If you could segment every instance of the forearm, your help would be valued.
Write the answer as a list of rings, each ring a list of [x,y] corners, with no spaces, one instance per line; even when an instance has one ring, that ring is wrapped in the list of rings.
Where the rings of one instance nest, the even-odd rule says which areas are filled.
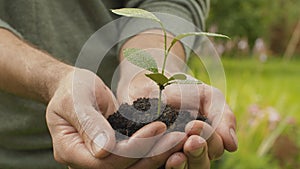
[[[18,38],[10,32],[4,29],[0,29],[0,89],[17,95],[28,97],[47,103],[50,99],[53,94],[55,89],[58,84],[60,79],[68,72],[72,70],[72,67],[65,64],[56,60],[50,56],[46,53],[36,49]]]

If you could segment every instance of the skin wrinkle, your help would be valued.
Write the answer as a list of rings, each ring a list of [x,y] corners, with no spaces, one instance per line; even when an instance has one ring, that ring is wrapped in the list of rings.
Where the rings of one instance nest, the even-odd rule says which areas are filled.
[[[43,73],[53,73],[53,75],[47,79],[39,79],[41,80],[46,80],[39,83],[42,87],[45,83],[52,86],[52,91],[48,91],[49,95],[52,99],[50,103],[54,104],[48,106],[53,106],[48,109],[48,117],[50,112],[51,118],[55,117],[52,122],[53,123],[57,122],[59,120],[61,123],[65,121],[66,123],[75,128],[69,131],[74,131],[81,128],[79,124],[79,120],[74,112],[72,105],[74,105],[74,99],[68,100],[73,103],[68,103],[70,107],[67,106],[63,108],[57,105],[63,104],[67,103],[61,103],[60,97],[63,95],[67,88],[74,86],[72,85],[68,86],[64,86],[66,82],[70,82],[70,79],[63,82],[61,80],[62,77],[65,78],[65,75],[63,71],[59,71],[59,68],[65,67],[66,65],[55,66],[51,63],[56,63],[57,61],[53,59],[48,62],[51,64],[47,65],[48,61],[42,62],[42,68],[46,70],[39,72],[38,73],[39,69],[35,69],[37,70],[32,75],[36,76],[38,74],[42,72],[42,77],[48,75]],[[87,145],[82,145],[82,141],[85,141],[85,143],[90,143],[91,141],[82,131],[81,136],[79,131],[77,138],[76,136],[74,139],[73,135],[66,135],[72,137],[66,138],[61,138],[62,133],[59,133],[61,128],[59,127],[50,130],[52,135],[54,135],[55,141],[53,141],[54,144],[58,143],[62,140],[66,140],[67,143],[69,138],[69,140],[75,140],[79,142],[73,144],[54,145],[55,149],[61,153],[60,156],[66,156],[71,155],[65,159],[68,163],[73,165],[74,159],[77,163],[78,161],[84,163],[84,161],[78,160],[78,153],[80,154],[79,150],[84,150],[84,153],[91,151],[85,146]],[[42,58],[50,59],[49,55],[41,52],[32,53],[39,55],[44,55],[37,57]],[[103,92],[103,97],[99,100],[106,99],[106,101],[109,102],[111,98],[109,97],[107,92]],[[87,110],[83,108],[85,110],[81,114],[88,110],[95,112],[94,108]],[[82,93],[87,93],[91,91],[85,91],[84,87]],[[73,97],[70,93],[65,97]],[[89,158],[84,158],[88,161],[92,160]],[[37,76],[32,78],[38,80]],[[54,83],[54,81],[58,81],[61,83]],[[79,101],[75,104],[81,105]],[[55,126],[55,124],[50,124],[49,126]],[[53,110],[58,110],[54,114]],[[68,148],[65,153],[64,148]],[[64,129],[65,130],[67,129],[67,125],[66,125]],[[56,89],[59,89],[59,92],[56,92]],[[92,165],[86,163],[83,165]],[[60,77],[59,74],[64,74]],[[112,105],[107,106],[112,108]],[[70,71],[69,68],[66,72]],[[38,86],[33,86],[36,87],[38,90]],[[80,102],[85,104],[86,102]],[[72,153],[70,154],[64,154],[66,153]],[[161,160],[160,158],[155,160]],[[31,55],[27,57],[32,57]],[[37,96],[42,96],[41,94]],[[93,127],[92,125],[88,127]],[[47,123],[49,122],[48,118]],[[19,72],[20,74],[23,72]],[[54,97],[50,95],[54,95]],[[79,148],[78,150],[75,148]],[[30,52],[30,50],[27,51]],[[31,85],[33,84],[28,84]],[[37,93],[40,94],[42,93]],[[103,112],[106,113],[108,112]],[[52,132],[55,131],[57,132]]]
[[[62,124],[55,122],[55,125],[52,126],[54,127],[56,125],[64,125],[67,120],[66,118],[62,116],[59,112],[62,110],[62,111],[71,110],[71,111],[74,110],[72,106],[68,108],[64,106],[66,106],[73,105],[73,101],[68,98],[70,97],[65,96],[67,97],[63,97],[63,101],[59,102],[62,104],[58,106],[61,110],[58,110],[54,111],[55,115],[59,117],[65,121],[63,122],[62,123]],[[71,125],[75,126],[80,126],[79,120],[80,119],[74,118],[78,120],[75,121],[77,122]],[[83,132],[83,130],[79,130],[81,129],[77,130],[79,133],[82,132]],[[52,124],[53,123],[48,123],[48,126]],[[48,111],[50,110],[47,110],[47,114],[49,114]],[[67,114],[72,114],[71,112]],[[48,118],[49,119],[47,115],[46,118]],[[56,107],[55,104],[54,107]]]
[[[214,92],[218,92],[213,88],[207,85],[203,84],[198,86],[200,91],[199,93],[201,98],[200,102],[201,106],[199,109],[201,114],[202,113],[208,115],[210,114],[214,116],[219,115],[214,112],[211,113],[212,110],[214,105],[215,105],[212,99],[217,99],[221,96],[217,93]],[[214,141],[218,144],[221,144],[217,146],[223,146],[223,141],[222,139],[220,140]],[[134,88],[133,91],[134,92],[139,92],[139,89]],[[129,44],[128,46],[132,47],[132,46],[136,48],[135,44]],[[144,90],[142,86],[141,89],[143,91],[147,90],[147,88],[145,89]],[[221,151],[217,153],[223,154],[223,149],[221,153]],[[142,85],[144,85],[146,83],[143,81]],[[137,82],[135,82],[133,81],[131,82],[135,84]],[[147,46],[144,48],[149,48],[149,46]],[[206,163],[209,163],[209,159],[207,158],[208,162]],[[136,47],[141,48],[141,46],[138,46]],[[134,93],[133,96],[136,96]],[[125,48],[124,45],[123,48]],[[171,63],[168,64],[171,65]],[[128,70],[126,69],[125,69],[123,70]],[[144,47],[143,45],[142,48]],[[212,137],[211,140],[212,142]],[[213,151],[212,153],[214,153]],[[207,154],[205,155],[207,156]],[[212,156],[214,156],[213,154]],[[138,82],[137,83],[138,85]],[[216,97],[217,95],[217,98]]]
[[[46,79],[46,81],[40,82],[38,83],[41,83],[39,87],[33,86],[39,89],[43,89],[44,86],[49,89],[52,90],[47,93],[39,93],[38,92],[37,97],[42,96],[45,98],[41,99],[45,101],[43,102],[48,102],[53,96],[57,88],[61,88],[63,84],[63,82],[62,82],[58,84],[53,84],[54,82],[63,77],[58,77],[58,75],[63,74],[65,72],[61,72],[60,69],[62,67],[53,67],[56,65],[47,65],[46,63],[48,62],[45,62],[45,66],[43,64],[43,69],[48,69],[46,68],[52,67],[52,69],[44,71],[38,72],[39,70],[38,69],[34,70],[35,75],[40,75],[46,77],[47,76],[47,72],[51,74],[52,73],[54,73],[54,77],[50,77],[50,79]],[[81,156],[77,154],[76,155],[76,148],[80,147],[80,146],[84,147],[85,145],[80,144],[81,142],[78,143],[81,145],[72,144],[62,145],[66,147],[57,147],[60,152],[59,154],[62,155],[68,156],[68,158],[66,162],[70,164],[76,166],[81,167],[83,167],[79,165],[75,165],[75,162],[83,162],[83,161],[88,158],[83,158],[78,160],[78,156]],[[70,125],[71,127],[73,122],[74,123],[76,124],[78,122],[77,126],[79,126],[79,121],[76,116],[76,113],[72,113],[74,112],[71,105],[74,105],[73,101],[71,98],[70,102],[72,103],[68,103],[70,107],[55,107],[50,108],[50,110],[58,110],[59,108],[59,112],[55,112],[56,114],[53,113],[53,111],[48,111],[54,114],[51,115],[56,116],[60,114],[61,115],[65,117],[63,119],[59,118],[60,120],[55,119],[51,119],[54,121],[58,121],[62,123],[64,119],[65,120],[68,119],[68,122],[73,121]],[[101,101],[107,99],[106,101],[110,99],[111,98],[105,97],[107,93],[98,99]],[[73,140],[73,139],[78,141],[81,137],[83,135],[80,135],[75,138],[69,140]],[[102,167],[105,168],[112,168],[112,166],[106,165]],[[69,148],[68,152],[64,152],[64,148]],[[35,53],[37,54],[44,55],[46,53]],[[91,163],[87,165],[96,165],[96,162],[92,164]],[[54,130],[60,131],[59,127],[55,129]],[[56,95],[56,99],[60,97],[60,95]],[[53,135],[58,134],[52,132],[51,134]],[[39,56],[39,59],[43,58],[43,56]],[[111,110],[111,105],[107,107]],[[69,131],[76,131],[75,127],[74,129]],[[38,77],[33,79],[38,80]],[[75,154],[77,157],[72,156]],[[61,93],[64,93],[62,89]],[[57,135],[57,137],[60,137],[60,135]],[[81,150],[83,149],[77,149],[79,150],[77,151]],[[71,153],[69,154],[64,154],[66,153]],[[69,119],[69,118],[73,118],[74,119]],[[37,82],[39,81],[35,81],[35,83]],[[66,124],[68,124],[67,122],[66,120]],[[31,86],[30,89],[32,89]],[[100,104],[99,107],[101,107]],[[63,140],[62,137],[61,140]],[[36,5],[35,8],[37,7]],[[69,97],[72,98],[71,96]],[[85,139],[84,137],[83,140]]]

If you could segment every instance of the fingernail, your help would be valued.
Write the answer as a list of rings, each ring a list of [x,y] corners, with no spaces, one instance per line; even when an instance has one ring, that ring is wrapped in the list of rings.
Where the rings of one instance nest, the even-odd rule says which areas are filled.
[[[190,154],[195,157],[198,157],[203,153],[204,149],[203,147],[199,148],[197,150],[191,151],[190,150]]]
[[[235,145],[236,145],[237,148],[238,146],[238,140],[234,129],[232,127],[230,130],[230,134],[233,140]]]
[[[105,133],[100,133],[100,134],[96,136],[92,143],[92,150],[94,155],[95,155],[101,151],[101,150],[105,145],[107,141],[107,137]]]

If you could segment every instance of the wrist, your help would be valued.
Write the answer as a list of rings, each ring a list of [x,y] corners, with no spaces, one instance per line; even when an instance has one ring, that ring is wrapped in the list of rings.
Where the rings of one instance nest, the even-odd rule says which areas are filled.
[[[52,72],[48,74],[47,78],[45,78],[43,83],[47,84],[46,85],[46,89],[45,92],[41,94],[43,99],[46,103],[48,103],[54,95],[57,90],[63,82],[69,75],[75,71],[75,68],[71,66],[58,61],[57,61],[58,63],[52,65],[47,68],[47,71]]]
[[[13,34],[9,31],[4,29],[0,29],[0,52],[1,50],[0,65],[1,70],[0,73],[0,90],[1,90],[20,96],[29,98],[46,103],[50,100],[53,94],[57,87],[59,82],[67,73],[71,71],[72,67],[65,64],[53,58],[48,54],[34,47],[30,44],[20,39]]]

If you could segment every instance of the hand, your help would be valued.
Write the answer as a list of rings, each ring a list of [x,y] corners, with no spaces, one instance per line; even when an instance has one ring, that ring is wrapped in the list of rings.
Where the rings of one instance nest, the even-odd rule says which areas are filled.
[[[111,127],[106,118],[115,111],[117,106],[116,101],[112,93],[95,74],[86,70],[76,69],[67,74],[60,82],[55,90],[54,94],[47,108],[46,116],[48,125],[53,141],[53,146],[55,159],[59,162],[67,165],[73,168],[82,168],[91,169],[95,168],[118,169],[123,169],[128,167],[137,168],[133,165],[140,159],[118,155],[128,152],[134,155],[138,154],[142,156],[148,152],[159,138],[160,134],[166,130],[166,126],[160,122],[155,122],[144,127],[135,133],[129,140],[125,140],[116,144],[114,131]],[[141,144],[137,138],[149,138],[154,138]]]
[[[185,139],[182,147],[184,151],[175,153],[164,161],[153,160],[153,163],[157,163],[161,165],[166,162],[166,168],[184,168],[184,163],[186,163],[186,168],[210,168],[210,160],[219,158],[223,153],[225,149],[229,151],[235,151],[237,148],[237,140],[235,134],[235,118],[229,107],[226,103],[223,94],[217,89],[202,83],[201,85],[169,85],[163,92],[163,100],[169,104],[175,107],[189,110],[193,113],[206,115],[212,123],[212,126],[200,121],[194,121],[189,123],[186,127],[186,133],[189,137]],[[120,52],[120,60],[122,61],[120,67],[120,79],[117,91],[117,97],[120,102],[124,102],[131,103],[138,98],[143,97],[157,97],[159,92],[158,87],[152,81],[145,77],[146,72],[128,62]],[[164,50],[162,48],[163,37],[159,31],[151,30],[140,34],[130,39],[123,45],[122,49],[131,48],[135,48],[144,49],[152,55],[158,64],[158,67],[161,67]],[[171,51],[168,57],[168,63],[165,70],[171,73],[181,72],[185,64],[184,60],[185,56],[183,46],[178,42]],[[202,150],[204,151],[195,157],[193,152]],[[163,137],[156,146],[160,144],[165,145]],[[140,161],[143,164],[148,158]],[[170,140],[174,140],[179,139],[175,137]],[[168,42],[172,41],[168,38]],[[151,158],[156,160],[156,157]],[[173,37],[171,35],[167,37]]]
[[[210,160],[208,156],[208,149],[207,145],[206,140],[201,137],[196,135],[191,135],[187,140],[184,145],[183,150],[185,152],[177,152],[173,154],[169,158],[165,166],[166,169],[200,169],[198,168],[205,169],[210,169]]]
[[[166,164],[166,168],[176,168],[185,163],[187,163],[188,168],[209,168],[210,164],[210,160],[218,159],[223,153],[225,149],[229,151],[235,151],[237,148],[237,140],[235,134],[235,118],[229,107],[225,102],[223,94],[217,89],[205,84],[198,85],[171,85],[166,88],[164,92],[164,98],[167,103],[179,108],[189,109],[206,115],[212,123],[212,126],[200,121],[193,121],[188,124],[186,128],[186,133],[190,136],[184,144],[183,147],[184,153],[179,152],[172,155],[168,160]],[[140,72],[139,74],[129,81],[123,82],[121,81],[122,90],[118,90],[118,97],[119,101],[128,102],[130,103],[134,100],[140,97],[157,97],[158,90],[156,85],[146,77],[144,75],[145,72]],[[197,156],[198,157],[193,156],[193,152],[199,149],[204,152]]]
[[[85,70],[75,68],[58,61],[46,53],[37,49],[16,37],[13,33],[4,29],[0,29],[0,49],[3,54],[0,58],[0,81],[5,82],[0,84],[0,89],[10,93],[40,101],[48,104],[46,115],[48,125],[53,141],[54,156],[57,161],[75,168],[92,168],[121,169],[126,168],[130,165],[133,168],[138,168],[131,164],[135,164],[140,158],[132,158],[132,154],[141,157],[148,152],[166,129],[165,125],[159,122],[150,124],[141,129],[128,140],[115,144],[114,132],[106,119],[116,108],[116,102],[114,97],[111,92],[95,74]],[[141,145],[137,138],[149,138],[154,138]],[[118,155],[130,152],[131,158]],[[152,164],[148,167],[154,168]]]

